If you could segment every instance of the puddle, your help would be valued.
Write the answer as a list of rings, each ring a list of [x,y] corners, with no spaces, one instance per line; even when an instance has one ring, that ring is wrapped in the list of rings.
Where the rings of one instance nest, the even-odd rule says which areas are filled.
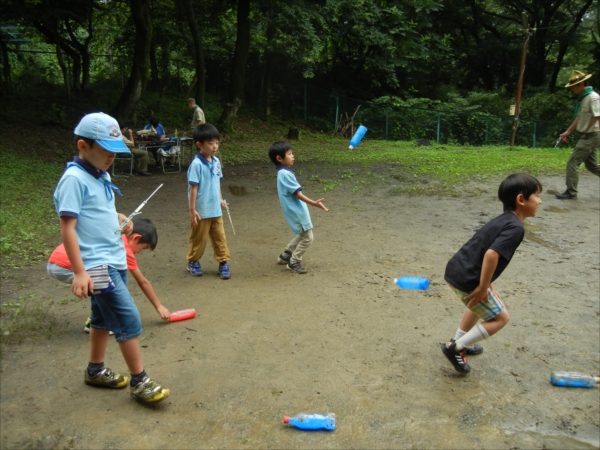
[[[230,192],[234,195],[239,196],[243,196],[248,194],[248,193],[245,186],[229,185],[228,187]]]
[[[556,212],[560,213],[569,212],[569,210],[568,209],[560,208],[552,206],[549,206],[544,208],[544,211],[552,212]]]
[[[544,226],[539,224],[534,224],[524,223],[525,233],[525,239],[539,244],[545,247],[555,250],[561,250],[557,245],[546,240],[542,238],[534,232],[538,231],[542,231],[544,228]]]

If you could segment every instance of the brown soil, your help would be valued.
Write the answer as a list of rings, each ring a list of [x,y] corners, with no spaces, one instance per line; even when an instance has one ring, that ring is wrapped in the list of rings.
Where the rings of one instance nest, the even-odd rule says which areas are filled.
[[[527,235],[507,270],[495,284],[512,316],[507,328],[483,343],[484,354],[469,359],[473,373],[461,377],[441,354],[439,344],[453,336],[464,309],[442,280],[446,261],[481,225],[502,211],[495,194],[500,178],[467,186],[459,198],[391,196],[383,183],[353,192],[351,183],[320,195],[306,174],[298,177],[311,199],[324,195],[329,214],[311,207],[315,240],[304,261],[309,274],[296,276],[275,262],[291,234],[278,205],[272,168],[266,165],[228,169],[223,184],[237,234],[225,222],[232,259],[232,280],[220,281],[210,247],[201,262],[206,275],[195,279],[185,271],[188,231],[185,173],[115,180],[126,197],[118,200],[119,211],[129,213],[162,181],[166,184],[143,210],[143,216],[153,219],[159,229],[158,249],[138,255],[139,267],[152,282],[164,305],[172,311],[194,307],[200,316],[180,323],[163,323],[133,280],[129,284],[143,319],[142,356],[149,375],[171,388],[171,398],[151,408],[137,403],[124,391],[97,390],[82,383],[88,358],[88,336],[81,331],[89,309],[88,301],[72,298],[69,288],[47,277],[44,265],[14,273],[3,283],[3,303],[35,293],[35,301],[63,320],[64,329],[49,340],[32,339],[4,349],[1,365],[1,448],[597,448],[600,444],[600,389],[557,388],[548,383],[551,370],[568,370],[600,375],[600,262],[600,186],[597,178],[583,173],[578,201],[557,201],[552,194],[563,189],[563,177],[540,177],[545,189],[538,217],[526,220]],[[283,426],[281,417],[302,411],[335,412],[338,429],[333,432],[304,432]],[[428,276],[432,285],[426,292],[398,290],[392,279],[402,275]],[[128,373],[115,341],[110,341],[106,366]]]

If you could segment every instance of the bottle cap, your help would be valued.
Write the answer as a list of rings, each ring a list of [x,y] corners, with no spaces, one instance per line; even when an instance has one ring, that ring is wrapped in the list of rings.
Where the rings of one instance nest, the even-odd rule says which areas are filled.
[[[284,424],[288,424],[289,422],[289,416],[284,416],[283,418],[283,422]]]

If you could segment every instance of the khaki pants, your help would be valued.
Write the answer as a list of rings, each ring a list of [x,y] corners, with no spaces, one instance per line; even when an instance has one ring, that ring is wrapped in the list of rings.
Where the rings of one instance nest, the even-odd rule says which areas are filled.
[[[131,148],[130,150],[133,156],[134,160],[134,168],[136,172],[147,172],[148,163],[149,157],[148,159],[148,154],[146,150]]]
[[[600,167],[597,161],[597,151],[600,144],[600,131],[583,135],[578,141],[567,163],[566,174],[566,184],[569,194],[576,196],[579,177],[579,166],[584,162],[586,169],[597,176],[600,176]]]
[[[189,239],[189,248],[187,260],[191,262],[200,260],[204,253],[208,238],[210,238],[214,253],[214,258],[220,263],[230,260],[230,254],[227,245],[224,229],[224,224],[222,216],[221,217],[202,219],[196,226],[192,226]]]
[[[294,237],[287,245],[285,251],[291,254],[290,263],[292,265],[296,264],[301,262],[304,254],[308,249],[311,245],[313,241],[313,233],[311,228],[310,230],[304,231]]]

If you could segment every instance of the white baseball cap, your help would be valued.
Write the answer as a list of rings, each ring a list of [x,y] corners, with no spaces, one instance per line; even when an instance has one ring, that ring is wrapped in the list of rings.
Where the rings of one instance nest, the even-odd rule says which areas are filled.
[[[89,114],[83,117],[74,131],[75,135],[95,140],[107,152],[119,154],[131,154],[130,150],[124,142],[118,122],[112,117],[106,114],[100,112]]]

